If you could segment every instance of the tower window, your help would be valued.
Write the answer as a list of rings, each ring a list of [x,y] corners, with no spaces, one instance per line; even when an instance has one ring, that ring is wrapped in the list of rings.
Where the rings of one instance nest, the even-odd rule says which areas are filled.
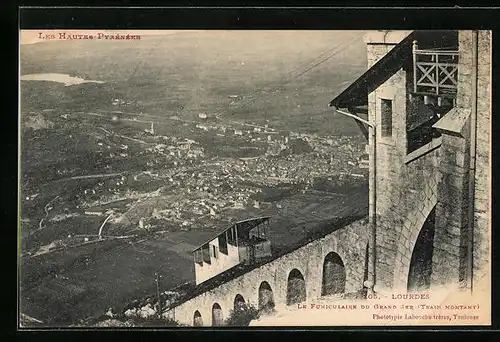
[[[391,137],[392,135],[392,111],[393,113],[392,104],[392,100],[382,99],[381,100],[381,136],[384,137]]]

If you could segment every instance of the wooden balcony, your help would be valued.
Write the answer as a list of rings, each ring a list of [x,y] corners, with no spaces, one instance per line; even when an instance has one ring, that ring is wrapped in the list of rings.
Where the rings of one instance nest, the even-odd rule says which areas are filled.
[[[413,44],[413,67],[414,85],[413,94],[449,99],[456,99],[458,80],[458,68],[459,52],[455,50],[422,50],[418,49],[416,40]]]

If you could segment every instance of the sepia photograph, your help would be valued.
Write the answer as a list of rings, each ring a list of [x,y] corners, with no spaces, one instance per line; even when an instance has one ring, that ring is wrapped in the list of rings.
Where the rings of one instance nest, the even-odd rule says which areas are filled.
[[[97,30],[19,30],[19,153],[18,300],[19,328],[221,327],[338,326],[451,326],[491,325],[491,31],[481,30]]]

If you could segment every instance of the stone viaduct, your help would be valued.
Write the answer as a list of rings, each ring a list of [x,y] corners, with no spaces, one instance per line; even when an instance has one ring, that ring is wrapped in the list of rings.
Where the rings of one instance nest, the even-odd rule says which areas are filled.
[[[360,219],[330,233],[322,238],[312,241],[293,251],[281,256],[230,280],[214,288],[178,304],[166,312],[166,316],[171,318],[182,324],[198,326],[212,326],[223,325],[226,318],[230,315],[230,311],[243,302],[264,310],[273,308],[277,310],[308,300],[325,296],[336,295],[344,293],[352,293],[362,290],[367,274],[368,227],[366,219]]]

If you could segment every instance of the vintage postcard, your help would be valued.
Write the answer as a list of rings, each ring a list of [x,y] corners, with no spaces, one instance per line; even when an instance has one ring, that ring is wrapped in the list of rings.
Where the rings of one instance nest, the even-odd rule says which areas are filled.
[[[19,327],[111,327],[312,326],[461,326],[491,325],[491,32],[466,30],[363,31],[307,30],[20,30]]]

